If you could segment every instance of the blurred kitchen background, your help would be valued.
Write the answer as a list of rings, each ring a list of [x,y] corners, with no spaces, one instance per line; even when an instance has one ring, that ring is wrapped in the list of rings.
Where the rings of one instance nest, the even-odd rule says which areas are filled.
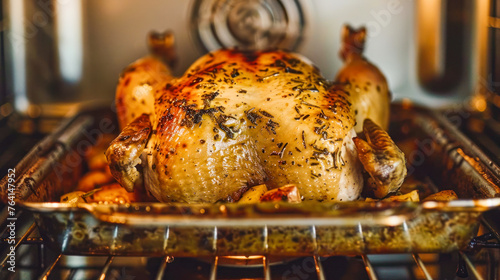
[[[328,79],[332,79],[342,64],[338,55],[341,27],[345,22],[357,27],[364,25],[368,28],[366,56],[382,69],[387,77],[395,99],[407,98],[431,106],[460,102],[471,95],[480,83],[487,83],[487,48],[489,0],[418,0],[358,0],[348,1],[314,0],[249,1],[101,0],[2,0],[2,69],[2,105],[8,100],[14,101],[4,113],[13,109],[31,116],[64,114],[76,102],[95,100],[112,101],[117,80],[121,70],[131,62],[147,54],[146,36],[149,31],[172,30],[175,34],[179,58],[175,73],[180,76],[188,66],[208,49],[214,49],[222,45],[245,44],[260,46],[270,45],[293,49],[311,59]]]

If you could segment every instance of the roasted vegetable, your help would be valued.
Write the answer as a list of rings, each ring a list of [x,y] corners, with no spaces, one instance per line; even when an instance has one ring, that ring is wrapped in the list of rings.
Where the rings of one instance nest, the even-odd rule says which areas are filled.
[[[456,193],[452,190],[444,190],[437,193],[428,196],[422,201],[449,201],[458,199],[458,197]]]
[[[77,191],[65,194],[66,195],[61,196],[60,202],[63,203],[67,203],[71,205],[71,206],[75,206],[79,203],[86,203],[93,202],[91,198],[90,197],[96,192],[100,191],[100,189],[95,189],[88,192]]]
[[[103,185],[108,184],[114,181],[113,177],[108,173],[104,171],[91,171],[87,173],[86,173],[80,180],[77,187],[77,191],[88,192],[99,187]]]
[[[256,203],[260,202],[261,197],[268,191],[267,186],[264,184],[260,185],[258,185],[251,188],[244,193],[238,202],[241,203]]]
[[[104,186],[98,191],[97,191],[90,196],[91,202],[101,203],[105,204],[109,203],[110,204],[121,204],[133,202],[137,201],[135,197],[134,193],[129,193],[117,183],[115,183],[110,185]]]
[[[383,201],[407,201],[418,202],[420,201],[419,197],[418,192],[419,191],[415,190],[411,192],[406,194],[391,196],[387,198],[383,199]]]
[[[285,186],[275,189],[270,190],[263,194],[263,195],[260,199],[260,201],[264,202],[269,201],[283,201],[293,203],[298,203],[302,201],[298,188],[294,185],[285,185]]]

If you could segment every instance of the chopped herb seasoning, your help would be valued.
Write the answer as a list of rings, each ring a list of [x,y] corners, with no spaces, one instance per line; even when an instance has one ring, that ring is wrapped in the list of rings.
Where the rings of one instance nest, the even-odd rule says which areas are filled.
[[[302,142],[304,149],[308,148],[306,147],[305,138],[305,133],[306,132],[302,131]]]
[[[234,78],[238,77],[240,74],[237,69],[233,69],[232,74],[231,72],[231,77]]]
[[[279,153],[280,158],[282,158],[285,150],[288,144],[287,142],[283,147]]]
[[[259,113],[263,115],[264,116],[265,116],[269,118],[274,118],[274,116],[273,116],[269,113],[263,110],[259,110]]]

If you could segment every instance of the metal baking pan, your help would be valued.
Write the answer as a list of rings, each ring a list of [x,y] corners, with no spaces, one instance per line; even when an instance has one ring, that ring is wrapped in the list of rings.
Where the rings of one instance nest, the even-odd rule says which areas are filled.
[[[85,110],[67,122],[33,149],[16,167],[16,193],[17,205],[33,213],[40,233],[49,246],[65,254],[87,255],[210,256],[227,256],[271,255],[276,256],[333,255],[412,252],[417,253],[450,252],[465,248],[478,229],[480,216],[484,212],[500,206],[500,182],[495,171],[499,167],[484,161],[485,157],[470,143],[461,143],[462,136],[436,112],[411,106],[393,105],[390,134],[406,153],[409,163],[408,170],[412,177],[427,181],[432,191],[453,189],[461,199],[448,202],[366,202],[362,201],[334,203],[325,202],[237,204],[183,204],[135,203],[122,205],[102,204],[80,204],[76,207],[58,202],[61,195],[71,191],[87,168],[81,152],[103,135],[118,132],[115,114],[108,108]],[[1,182],[2,200],[7,201],[7,177]]]

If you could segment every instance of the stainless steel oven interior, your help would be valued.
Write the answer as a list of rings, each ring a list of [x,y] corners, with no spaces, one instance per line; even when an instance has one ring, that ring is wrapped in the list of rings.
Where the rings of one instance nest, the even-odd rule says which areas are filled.
[[[76,114],[81,106],[98,103],[113,107],[114,89],[119,74],[126,65],[147,53],[146,34],[152,30],[171,30],[175,35],[178,62],[173,72],[179,76],[197,57],[208,51],[223,47],[259,48],[278,47],[294,50],[309,58],[329,80],[342,65],[338,55],[341,25],[345,23],[367,27],[368,33],[366,55],[386,74],[395,103],[421,105],[429,109],[458,144],[464,147],[479,162],[491,179],[500,176],[500,0],[359,0],[350,1],[308,0],[195,0],[185,1],[163,0],[0,0],[0,91],[0,162],[1,178],[7,175],[8,169],[16,167],[45,136],[51,136],[64,120]],[[411,251],[403,254],[370,254],[281,258],[274,256],[235,257],[217,256],[190,258],[171,256],[86,256],[65,253],[54,249],[48,240],[41,237],[31,213],[16,207],[16,273],[9,272],[9,211],[2,203],[1,222],[1,279],[340,279],[500,279],[500,227],[497,209],[481,215],[478,233],[463,250],[445,253],[419,254]]]

